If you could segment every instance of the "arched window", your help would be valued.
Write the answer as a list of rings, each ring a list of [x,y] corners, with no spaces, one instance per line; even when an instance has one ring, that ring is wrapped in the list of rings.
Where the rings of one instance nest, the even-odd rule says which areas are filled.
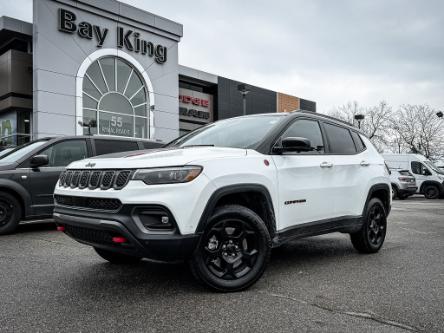
[[[95,134],[143,138],[149,138],[149,96],[147,87],[138,70],[126,61],[118,57],[112,56],[107,56],[94,61],[87,70],[83,79],[82,96],[83,94],[83,121],[88,122],[91,120],[95,120],[97,124],[97,128],[91,128],[91,132]],[[88,129],[84,127],[84,134],[88,134]]]

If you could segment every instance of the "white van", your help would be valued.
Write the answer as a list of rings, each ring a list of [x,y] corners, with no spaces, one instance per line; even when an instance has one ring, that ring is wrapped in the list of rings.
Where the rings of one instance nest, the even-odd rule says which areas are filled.
[[[382,154],[389,168],[409,170],[415,177],[418,188],[417,193],[424,194],[425,197],[429,199],[436,199],[444,195],[444,171],[435,166],[430,160],[419,154]]]

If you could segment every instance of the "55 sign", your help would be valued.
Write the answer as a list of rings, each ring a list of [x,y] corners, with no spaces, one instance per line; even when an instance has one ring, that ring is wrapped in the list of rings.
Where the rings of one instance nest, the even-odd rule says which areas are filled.
[[[130,137],[134,136],[134,117],[127,115],[118,115],[106,112],[99,112],[99,134],[108,135],[125,136]]]

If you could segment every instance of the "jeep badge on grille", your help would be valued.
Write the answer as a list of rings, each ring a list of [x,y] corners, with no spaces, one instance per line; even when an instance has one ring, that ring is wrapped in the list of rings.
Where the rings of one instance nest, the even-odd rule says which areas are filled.
[[[92,163],[90,162],[86,164],[85,167],[91,167],[91,168],[95,166],[96,164],[97,163]]]

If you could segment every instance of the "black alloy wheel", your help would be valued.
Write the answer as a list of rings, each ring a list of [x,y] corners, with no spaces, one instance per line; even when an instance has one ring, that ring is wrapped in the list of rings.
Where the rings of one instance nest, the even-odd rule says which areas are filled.
[[[21,218],[21,206],[17,199],[13,196],[8,193],[0,192],[0,235],[11,233],[16,229],[18,225]]]
[[[392,199],[395,199],[399,197],[398,191],[396,187],[393,185],[392,186]]]
[[[435,199],[439,198],[440,193],[438,187],[434,185],[426,185],[423,191],[425,198],[430,199]]]
[[[234,205],[219,208],[212,217],[208,226],[202,237],[191,264],[194,275],[214,289],[225,292],[242,290],[247,288],[257,281],[263,273],[269,258],[271,250],[271,243],[269,233],[260,217],[246,207]]]
[[[384,206],[381,200],[377,198],[373,198],[367,203],[366,211],[363,217],[365,219],[361,230],[355,233],[351,234],[351,240],[353,245],[359,252],[366,253],[374,253],[379,251],[383,244],[385,239],[387,228],[387,219]]]

